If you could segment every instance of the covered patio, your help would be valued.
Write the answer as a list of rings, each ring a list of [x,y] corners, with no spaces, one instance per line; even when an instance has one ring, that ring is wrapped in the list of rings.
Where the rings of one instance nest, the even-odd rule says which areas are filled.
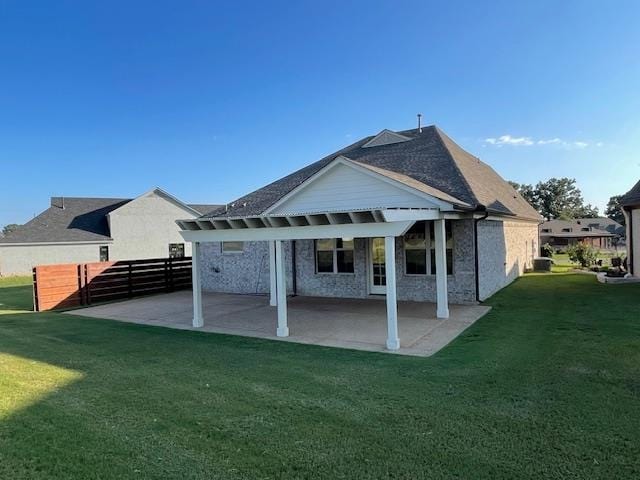
[[[416,222],[433,222],[433,263],[435,267],[435,310],[421,313],[421,320],[426,323],[431,318],[441,321],[450,318],[447,266],[447,249],[446,220],[487,218],[486,208],[472,205],[405,175],[353,161],[341,155],[294,188],[282,193],[266,208],[257,208],[250,202],[241,201],[230,206],[235,213],[229,215],[229,206],[219,214],[178,221],[183,238],[192,244],[193,268],[193,328],[202,328],[205,324],[206,309],[203,302],[202,290],[203,262],[202,243],[211,242],[268,242],[270,305],[277,307],[275,334],[279,337],[288,337],[290,333],[290,310],[297,300],[288,301],[286,252],[285,243],[299,240],[340,240],[367,239],[380,245],[375,254],[381,259],[373,262],[369,269],[373,277],[380,276],[385,278],[374,288],[370,287],[368,293],[385,295],[386,303],[386,334],[379,344],[392,351],[411,346],[415,339],[402,337],[398,320],[398,294],[396,260],[396,239],[403,237]],[[331,299],[322,301],[330,305],[353,304],[344,299],[335,300],[330,293],[322,295]],[[379,339],[378,331],[369,333]],[[344,340],[337,329],[335,336]]]
[[[280,337],[276,335],[278,316],[275,308],[270,307],[268,298],[264,296],[211,293],[202,293],[203,327],[192,326],[192,297],[189,291],[181,291],[76,310],[69,314],[117,320],[141,324],[272,339],[327,346],[370,351],[385,351],[385,342],[387,335],[387,320],[385,302],[381,300],[341,299],[310,297],[293,297],[288,299],[288,315],[289,337]],[[449,319],[437,319],[435,304],[419,302],[398,302],[398,330],[403,344],[395,352],[406,355],[429,356],[437,352],[488,311],[490,307],[451,305]]]

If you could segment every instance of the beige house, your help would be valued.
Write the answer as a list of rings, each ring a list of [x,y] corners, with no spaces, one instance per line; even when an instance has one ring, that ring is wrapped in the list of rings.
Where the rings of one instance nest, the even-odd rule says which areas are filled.
[[[134,199],[52,197],[50,207],[14,232],[0,239],[0,276],[30,274],[33,267],[39,265],[137,259],[160,258],[172,256],[191,256],[191,248],[181,237],[176,219],[195,218],[218,207],[218,205],[187,205],[161,189],[156,188]]]
[[[629,271],[633,276],[640,277],[640,180],[632,189],[624,195],[620,202],[626,219],[627,239],[627,257]]]

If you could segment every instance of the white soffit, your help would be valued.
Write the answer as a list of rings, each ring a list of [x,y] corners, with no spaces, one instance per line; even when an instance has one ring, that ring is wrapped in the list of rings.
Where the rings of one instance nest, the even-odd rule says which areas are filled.
[[[365,148],[385,145],[399,143],[411,140],[411,138],[404,136],[389,130],[383,130],[373,138],[362,146],[362,148]]]
[[[344,157],[340,157],[280,200],[265,212],[269,215],[290,215],[316,213],[399,208],[439,209],[443,206],[442,202],[401,183],[357,165]]]

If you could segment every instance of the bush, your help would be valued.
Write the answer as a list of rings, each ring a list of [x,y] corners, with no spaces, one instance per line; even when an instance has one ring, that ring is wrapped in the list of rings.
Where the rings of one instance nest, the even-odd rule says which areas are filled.
[[[550,243],[547,243],[541,246],[541,256],[550,258],[552,257],[554,252],[553,248],[548,244]]]
[[[595,263],[597,259],[598,253],[593,247],[584,243],[578,243],[574,245],[570,245],[567,249],[567,253],[571,261],[579,263],[583,268],[589,267]]]

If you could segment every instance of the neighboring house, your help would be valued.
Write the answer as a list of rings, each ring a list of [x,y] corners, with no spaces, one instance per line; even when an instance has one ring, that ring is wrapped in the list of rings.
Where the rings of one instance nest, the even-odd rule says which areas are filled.
[[[388,348],[397,348],[396,299],[436,302],[438,317],[448,318],[448,303],[473,303],[488,297],[515,279],[531,266],[538,249],[538,227],[541,217],[516,191],[489,166],[465,151],[434,125],[426,128],[397,132],[386,130],[357,142],[200,218],[180,220],[184,238],[194,244],[194,326],[202,325],[201,290],[238,293],[271,293],[271,302],[278,305],[278,336],[288,336],[285,290],[299,295],[362,298],[386,294],[389,328]]]
[[[584,218],[569,220],[560,220],[558,219],[546,221],[540,225],[540,241],[541,245],[548,244],[557,250],[562,250],[571,245],[582,242],[590,245],[596,248],[609,250],[614,249],[618,245],[621,238],[625,237],[625,227],[610,218],[602,217],[596,218]]]
[[[633,276],[640,276],[640,180],[634,187],[622,197],[620,202],[626,219],[627,251],[627,260],[629,271]]]
[[[134,199],[82,198],[52,197],[49,208],[15,231],[0,239],[0,275],[29,274],[34,266],[48,264],[92,262],[111,260],[140,259],[191,255],[190,245],[185,245],[175,221],[186,217],[195,218],[220,206],[217,205],[187,205],[160,189],[156,188]]]

